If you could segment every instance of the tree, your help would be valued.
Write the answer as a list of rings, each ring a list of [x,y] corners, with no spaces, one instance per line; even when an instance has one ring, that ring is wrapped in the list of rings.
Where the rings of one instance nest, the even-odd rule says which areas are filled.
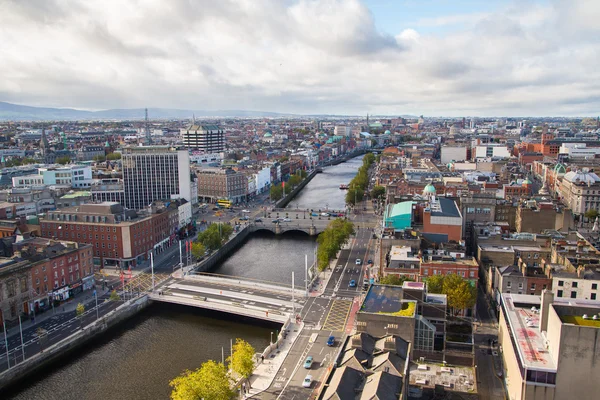
[[[371,197],[375,199],[383,197],[385,194],[385,187],[377,185],[375,186],[374,186],[371,192]]]
[[[476,289],[467,280],[456,274],[449,274],[444,277],[442,293],[447,295],[448,299],[448,305],[454,310],[454,314],[457,315],[461,310],[470,308],[474,306],[476,302]]]
[[[228,359],[230,369],[245,379],[248,380],[254,371],[255,367],[254,359],[255,349],[249,343],[242,339],[237,338],[232,350],[232,355]]]
[[[195,259],[199,259],[203,257],[205,255],[206,249],[204,245],[201,243],[196,241],[191,243],[191,251],[192,255]]]
[[[116,160],[118,160],[122,158],[121,153],[119,153],[113,152],[115,153],[111,153],[106,156],[106,159],[111,161]]]
[[[85,311],[85,307],[82,303],[78,303],[78,304],[76,308],[76,315],[77,317],[81,317]]]
[[[434,275],[428,278],[427,279],[427,291],[430,293],[436,293],[441,294],[443,291],[444,276],[442,275]]]
[[[222,363],[218,363],[212,360],[209,360],[201,365],[199,369],[192,371],[186,370],[179,376],[170,381],[169,385],[173,388],[171,395],[171,400],[229,400],[234,396],[234,392],[231,388],[231,380],[227,372],[227,368]]]
[[[214,223],[205,230],[198,235],[197,242],[202,244],[206,249],[213,250],[219,249],[222,245],[230,236],[233,232],[233,228],[227,224],[218,223]]]
[[[362,201],[364,196],[364,190],[359,187],[352,187],[347,191],[345,200],[347,204],[354,205]]]
[[[354,232],[354,226],[351,221],[337,219],[330,222],[328,226],[317,238],[318,247],[317,254],[317,265],[320,271],[326,269],[331,259],[335,257],[336,253],[340,250],[342,246]]]
[[[272,185],[270,189],[270,198],[275,201],[280,200],[283,196],[283,188],[279,185],[275,184],[277,185]]]
[[[585,217],[589,219],[588,220],[592,221],[596,219],[599,215],[599,214],[598,210],[594,209],[590,209],[585,213]]]
[[[116,301],[120,300],[120,296],[118,294],[116,290],[113,290],[110,295],[109,300],[112,301]]]
[[[381,278],[380,281],[381,284],[391,285],[402,286],[405,281],[411,281],[413,280],[405,276],[388,275]]]
[[[63,165],[68,164],[71,160],[72,159],[68,156],[61,156],[63,157],[59,157],[56,159],[56,163],[59,164]]]
[[[93,160],[97,162],[102,162],[106,160],[106,156],[104,155],[98,155],[93,157]]]

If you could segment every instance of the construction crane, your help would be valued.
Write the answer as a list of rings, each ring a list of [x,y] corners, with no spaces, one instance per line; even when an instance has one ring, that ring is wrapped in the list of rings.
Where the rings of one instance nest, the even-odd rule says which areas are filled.
[[[148,110],[149,109],[145,108],[145,131],[146,141],[146,145],[151,145],[152,143],[151,135],[150,130],[148,116]]]

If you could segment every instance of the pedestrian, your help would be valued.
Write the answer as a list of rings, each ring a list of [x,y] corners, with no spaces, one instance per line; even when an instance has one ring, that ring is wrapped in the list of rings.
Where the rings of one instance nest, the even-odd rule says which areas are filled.
[[[242,390],[245,395],[246,393],[246,386],[244,382],[242,385]]]

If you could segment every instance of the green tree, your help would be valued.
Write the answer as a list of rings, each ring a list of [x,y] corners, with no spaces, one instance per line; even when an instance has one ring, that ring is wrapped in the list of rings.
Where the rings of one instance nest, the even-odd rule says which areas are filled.
[[[377,185],[375,186],[374,186],[371,192],[371,197],[374,198],[374,199],[383,197],[385,194],[385,187]]]
[[[469,283],[469,281],[456,274],[449,274],[444,277],[443,282],[443,288],[442,293],[447,295],[448,302],[448,306],[454,310],[454,315],[457,315],[461,310],[470,308],[474,306],[476,302],[476,288]]]
[[[427,284],[427,291],[430,293],[435,293],[439,294],[443,293],[443,289],[444,277],[443,275],[435,275],[428,277],[426,282]]]
[[[275,201],[276,201],[280,200],[283,196],[283,187],[282,189],[281,185],[275,184],[270,187],[270,198]]]
[[[362,201],[364,196],[364,190],[359,187],[352,187],[347,191],[346,195],[345,200],[347,204],[354,205]]]
[[[337,219],[330,222],[328,226],[317,238],[318,247],[317,254],[317,265],[320,271],[326,269],[331,259],[333,259],[342,246],[354,232],[354,226],[350,221],[339,219]]]
[[[93,160],[97,162],[102,162],[106,160],[106,156],[104,155],[98,155],[93,157]]]
[[[170,385],[173,389],[171,395],[171,400],[229,400],[234,396],[234,392],[231,388],[231,380],[228,374],[227,368],[222,363],[218,363],[212,360],[203,363],[199,369],[192,371],[186,370],[179,376],[170,381]]]
[[[254,359],[255,349],[247,342],[242,339],[237,338],[232,350],[232,355],[228,358],[229,364],[229,368],[247,381],[254,371],[255,367]]]
[[[405,281],[412,281],[412,280],[405,276],[388,275],[381,278],[380,281],[381,284],[391,285],[402,286]]]
[[[71,158],[68,156],[61,156],[63,157],[59,157],[56,159],[56,163],[59,164],[63,165],[67,164],[71,162]]]
[[[206,249],[213,250],[219,249],[225,241],[227,241],[230,236],[233,232],[233,228],[227,224],[218,223],[214,223],[205,230],[198,235],[197,242],[202,244]]]
[[[85,307],[82,303],[78,303],[78,304],[76,308],[76,315],[77,317],[81,317],[85,311]]]
[[[191,244],[191,251],[192,255],[195,259],[199,259],[203,257],[205,255],[206,247],[201,243],[196,241]]]
[[[118,301],[120,300],[120,296],[118,294],[116,290],[112,290],[109,299],[111,301]]]
[[[598,210],[594,209],[590,209],[585,213],[585,217],[589,219],[588,220],[592,221],[596,219],[597,218],[599,214]]]
[[[108,160],[114,161],[112,160],[118,160],[122,158],[121,153],[115,152],[111,153],[106,156],[107,161]]]

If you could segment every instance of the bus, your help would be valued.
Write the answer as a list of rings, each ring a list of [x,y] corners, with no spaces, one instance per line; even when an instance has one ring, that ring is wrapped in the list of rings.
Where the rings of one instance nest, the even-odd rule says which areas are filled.
[[[230,201],[225,199],[220,199],[222,200],[217,200],[217,204],[219,207],[226,208],[231,208],[231,204],[232,205]]]

